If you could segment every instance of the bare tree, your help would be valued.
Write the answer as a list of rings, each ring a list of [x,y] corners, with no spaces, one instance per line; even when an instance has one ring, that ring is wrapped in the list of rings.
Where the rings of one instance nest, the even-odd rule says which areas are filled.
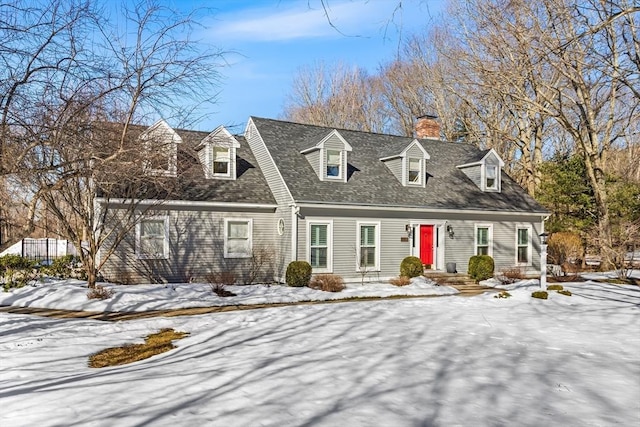
[[[161,203],[180,182],[180,177],[144,173],[144,166],[156,162],[155,155],[167,159],[164,136],[156,136],[142,143],[139,139],[142,124],[160,116],[171,118],[174,123],[192,117],[196,107],[215,101],[220,53],[192,40],[191,33],[197,22],[194,15],[184,15],[161,6],[157,2],[142,0],[118,10],[119,21],[107,21],[91,1],[58,0],[24,8],[21,2],[11,3],[0,15],[2,48],[8,52],[5,62],[13,66],[0,75],[0,106],[2,110],[0,125],[0,171],[24,185],[31,227],[37,210],[42,208],[57,221],[63,235],[76,245],[87,273],[89,285],[94,287],[98,271],[121,240],[152,205],[139,203],[144,198]],[[113,198],[120,201],[117,210],[110,209]],[[28,41],[23,46],[17,40],[22,38]]]
[[[368,75],[365,71],[356,67],[351,68],[341,64],[329,68],[320,63],[312,67],[301,69],[294,79],[292,89],[285,107],[284,118],[291,120],[310,124],[373,132],[380,132],[385,129],[386,121],[383,111],[383,104],[378,92],[379,79]]]

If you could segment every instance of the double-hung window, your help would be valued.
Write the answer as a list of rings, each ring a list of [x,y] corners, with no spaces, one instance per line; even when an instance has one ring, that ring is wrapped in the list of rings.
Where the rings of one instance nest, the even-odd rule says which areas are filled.
[[[498,182],[497,175],[498,167],[493,165],[485,165],[485,189],[492,190],[498,190]]]
[[[422,165],[423,161],[418,158],[408,158],[408,182],[411,184],[421,184],[422,174]]]
[[[310,221],[308,224],[308,259],[311,266],[315,272],[332,272],[332,222],[328,221]]]
[[[237,219],[229,218],[224,221],[225,232],[224,249],[224,258],[247,258],[252,256],[252,219]]]
[[[136,225],[136,254],[139,259],[167,259],[169,251],[169,220],[167,215],[162,217],[150,217],[140,220]]]
[[[380,239],[379,235],[380,225],[379,223],[358,223],[358,236],[357,271],[366,271],[379,270],[380,250]]]
[[[213,156],[212,167],[214,176],[230,176],[230,149],[222,147],[213,147]]]
[[[327,149],[326,152],[326,174],[328,178],[342,178],[342,152],[338,150],[331,150]]]
[[[492,256],[492,225],[476,225],[475,230],[475,255],[487,255]]]
[[[518,227],[516,230],[516,261],[518,265],[531,265],[531,227]]]

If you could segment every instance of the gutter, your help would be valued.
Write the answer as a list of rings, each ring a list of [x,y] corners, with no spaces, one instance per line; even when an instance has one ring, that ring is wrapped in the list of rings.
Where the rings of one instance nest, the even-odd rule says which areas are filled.
[[[195,201],[173,200],[141,199],[129,199],[115,198],[111,199],[98,197],[95,202],[102,204],[120,204],[124,205],[131,204],[135,204],[145,206],[154,206],[187,207],[218,207],[241,208],[266,209],[274,209],[279,206],[276,204],[260,204],[248,203],[226,202]]]

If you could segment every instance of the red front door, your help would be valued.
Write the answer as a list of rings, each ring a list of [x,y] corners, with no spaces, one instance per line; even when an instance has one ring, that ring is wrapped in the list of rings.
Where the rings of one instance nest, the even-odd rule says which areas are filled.
[[[420,225],[420,258],[423,264],[429,265],[433,264],[433,249],[434,225]]]

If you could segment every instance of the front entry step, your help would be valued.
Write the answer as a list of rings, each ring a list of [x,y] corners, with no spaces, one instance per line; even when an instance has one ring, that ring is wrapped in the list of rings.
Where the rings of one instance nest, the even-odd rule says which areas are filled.
[[[444,285],[470,285],[477,286],[474,280],[469,277],[468,275],[460,273],[433,272],[432,272],[426,271],[423,275],[427,278],[434,281],[439,284]]]

